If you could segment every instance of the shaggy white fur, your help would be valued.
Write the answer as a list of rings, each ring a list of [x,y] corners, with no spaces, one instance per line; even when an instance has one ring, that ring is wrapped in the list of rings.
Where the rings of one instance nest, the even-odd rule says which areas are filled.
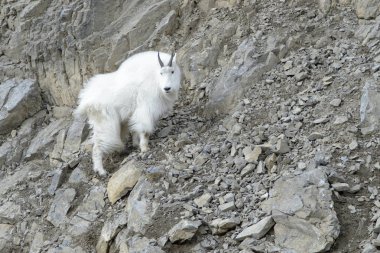
[[[178,96],[178,92],[180,88],[181,76],[180,68],[176,63],[176,56],[168,54],[148,51],[134,55],[123,62],[117,71],[110,73],[97,75],[90,79],[81,91],[79,95],[79,104],[74,113],[78,117],[86,117],[93,130],[93,169],[101,175],[106,175],[102,162],[103,154],[122,150],[125,146],[122,140],[127,137],[128,128],[133,135],[134,146],[139,142],[141,152],[148,151],[148,137],[154,130],[157,120],[165,113],[172,108]]]

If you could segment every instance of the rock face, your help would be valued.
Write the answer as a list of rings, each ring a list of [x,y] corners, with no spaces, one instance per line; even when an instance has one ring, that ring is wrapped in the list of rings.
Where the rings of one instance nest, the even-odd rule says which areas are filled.
[[[24,76],[29,74],[27,63],[19,64],[20,71],[16,71],[8,66],[23,60],[25,54],[30,60],[30,65],[38,78],[40,87],[48,100],[56,105],[64,105],[71,106],[75,105],[78,93],[84,81],[89,77],[87,67],[93,72],[102,72],[106,70],[113,70],[125,59],[128,54],[147,46],[148,42],[166,33],[171,33],[176,25],[176,10],[179,6],[179,2],[171,0],[157,2],[152,0],[143,3],[138,1],[128,2],[128,4],[113,0],[106,3],[100,2],[95,3],[76,1],[69,3],[59,0],[48,2],[43,0],[35,1],[26,0],[17,5],[10,3],[2,4],[1,20],[8,25],[2,28],[2,37],[10,40],[6,43],[2,44],[0,52],[4,52],[4,57],[9,61],[4,73],[9,76]],[[96,33],[101,33],[107,36],[102,38]],[[18,32],[13,31],[16,26],[20,28]],[[40,33],[45,30],[50,32]]]
[[[0,84],[0,134],[7,133],[21,125],[24,120],[38,112],[42,106],[42,102],[38,85],[36,81],[31,79],[20,80],[12,79],[7,81]]]
[[[43,157],[47,155],[47,153],[50,153],[50,148],[54,142],[55,138],[59,131],[67,126],[68,122],[66,119],[60,119],[50,123],[49,125],[39,131],[37,135],[32,139],[28,149],[27,149],[25,157],[29,159],[29,160],[35,158],[39,157]]]
[[[269,199],[262,204],[262,208],[267,212],[271,212],[274,220],[276,224],[274,228],[276,244],[285,248],[294,250],[297,252],[321,252],[329,250],[340,231],[339,221],[333,208],[332,194],[328,183],[326,174],[322,168],[315,169],[290,178],[282,178],[277,181],[269,194]]]

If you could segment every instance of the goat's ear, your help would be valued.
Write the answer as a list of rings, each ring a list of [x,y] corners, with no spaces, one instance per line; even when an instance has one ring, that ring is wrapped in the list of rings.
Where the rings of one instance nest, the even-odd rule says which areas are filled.
[[[175,53],[173,58],[173,62],[176,63],[176,53]]]

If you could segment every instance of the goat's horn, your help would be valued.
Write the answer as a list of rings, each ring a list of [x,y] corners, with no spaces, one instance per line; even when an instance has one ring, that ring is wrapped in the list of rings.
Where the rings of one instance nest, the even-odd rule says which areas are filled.
[[[158,60],[161,67],[164,67],[164,65],[160,57],[159,51],[158,53]]]
[[[168,66],[172,67],[172,62],[175,54],[176,53],[172,52],[170,60]]]

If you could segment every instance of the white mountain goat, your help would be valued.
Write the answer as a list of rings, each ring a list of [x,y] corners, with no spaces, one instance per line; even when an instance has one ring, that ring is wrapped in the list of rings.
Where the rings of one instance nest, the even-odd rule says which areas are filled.
[[[91,78],[79,94],[79,104],[74,113],[77,117],[87,117],[89,123],[93,130],[93,152],[92,156],[93,162],[93,169],[101,175],[107,174],[103,167],[102,159],[104,154],[116,151],[120,151],[124,149],[125,145],[123,141],[127,136],[128,130],[132,133],[133,139],[133,143],[135,146],[139,144],[141,152],[146,152],[148,149],[148,139],[150,134],[154,131],[155,125],[159,118],[169,110],[171,110],[178,96],[181,80],[181,74],[179,66],[176,63],[176,58],[174,53],[171,55],[164,53],[148,51],[134,55],[123,62],[116,72],[105,74],[100,74]]]

